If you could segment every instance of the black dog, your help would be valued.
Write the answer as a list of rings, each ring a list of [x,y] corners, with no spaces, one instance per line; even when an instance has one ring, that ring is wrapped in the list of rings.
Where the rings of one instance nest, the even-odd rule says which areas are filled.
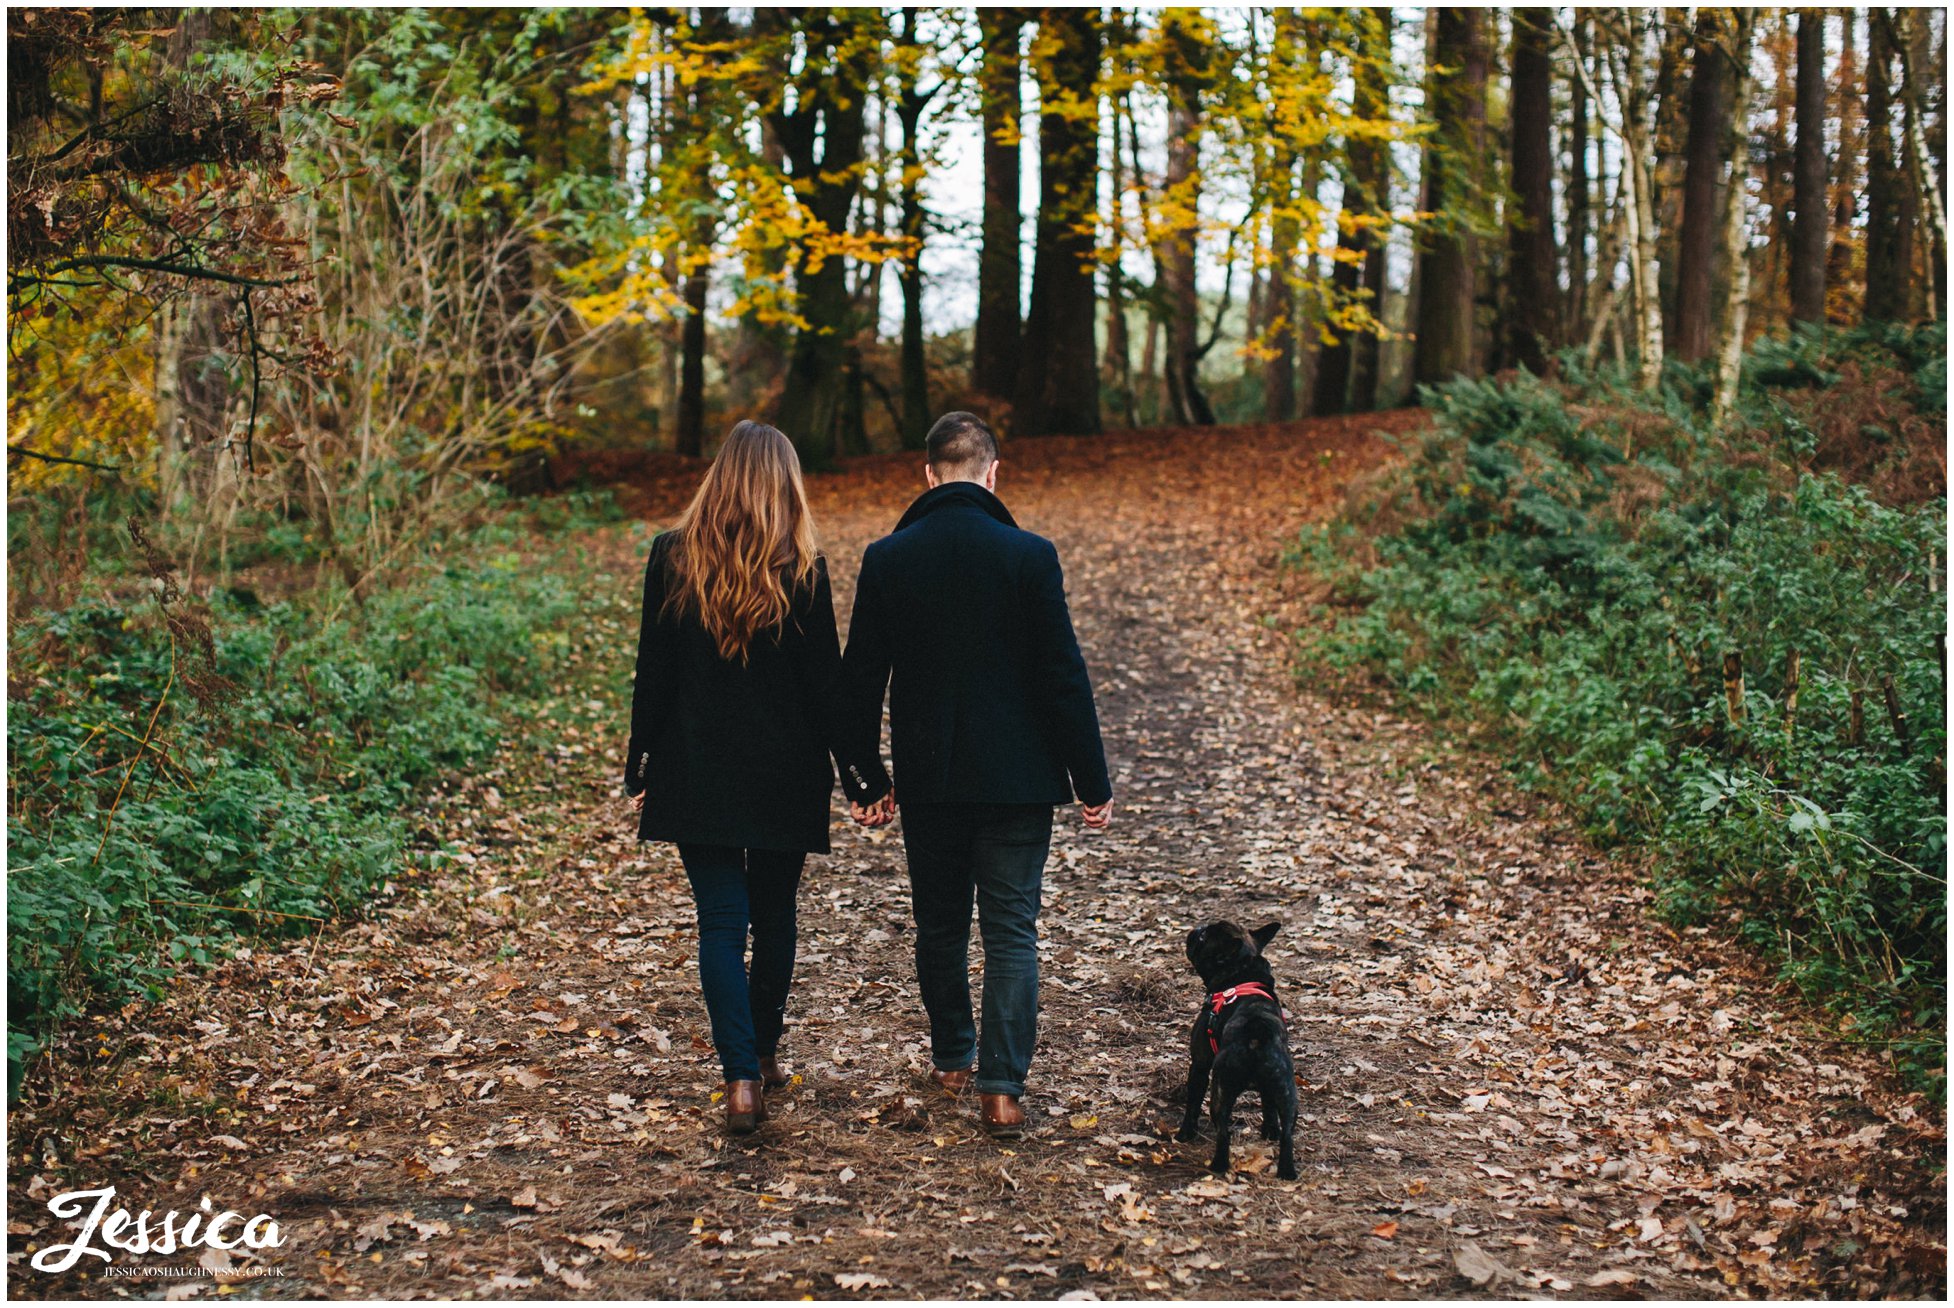
[[[1230,1137],[1235,1101],[1244,1090],[1257,1090],[1262,1101],[1262,1138],[1280,1141],[1277,1177],[1296,1180],[1293,1140],[1298,1104],[1294,1068],[1271,970],[1261,952],[1280,927],[1272,922],[1249,932],[1233,922],[1220,921],[1190,931],[1186,945],[1189,961],[1201,976],[1208,992],[1190,1038],[1191,1063],[1185,1113],[1177,1138],[1189,1142],[1197,1137],[1200,1114],[1212,1072],[1214,1083],[1212,1114],[1218,1137],[1209,1170],[1224,1175],[1229,1171]]]

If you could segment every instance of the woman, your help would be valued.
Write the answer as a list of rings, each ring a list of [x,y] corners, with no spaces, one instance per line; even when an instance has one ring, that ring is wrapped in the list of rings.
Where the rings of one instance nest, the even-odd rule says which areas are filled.
[[[796,894],[806,854],[828,852],[831,728],[839,652],[829,579],[816,546],[797,456],[784,434],[764,424],[742,420],[733,429],[676,527],[653,541],[647,568],[625,785],[641,814],[639,839],[675,842],[692,889],[699,926],[699,971],[715,1044],[726,1080],[726,1126],[734,1133],[750,1133],[767,1116],[763,1089],[787,1082],[776,1058],[796,949]],[[752,971],[744,964],[749,925],[752,937]]]

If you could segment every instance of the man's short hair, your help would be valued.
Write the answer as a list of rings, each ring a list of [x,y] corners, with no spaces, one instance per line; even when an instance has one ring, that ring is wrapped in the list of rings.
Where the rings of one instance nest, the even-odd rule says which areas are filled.
[[[972,413],[955,411],[943,415],[936,420],[926,438],[927,463],[942,477],[947,474],[973,479],[980,477],[988,466],[998,460],[998,445],[993,432],[983,420]]]

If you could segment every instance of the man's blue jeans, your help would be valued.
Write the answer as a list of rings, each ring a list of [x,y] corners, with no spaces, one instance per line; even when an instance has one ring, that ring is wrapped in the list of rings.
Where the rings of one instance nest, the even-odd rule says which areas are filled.
[[[1037,919],[1041,905],[1043,869],[1049,850],[1054,810],[1049,805],[904,804],[901,810],[916,927],[916,962],[922,999],[930,1021],[933,1064],[945,1071],[967,1069],[975,1052],[978,1070],[973,1084],[979,1092],[1021,1096],[1036,1042],[1038,999]],[[981,1041],[973,1017],[968,974],[968,953],[973,897],[985,956]]]
[[[759,1058],[777,1052],[794,965],[797,933],[796,898],[805,855],[801,853],[688,844],[678,845],[697,909],[700,938],[698,964],[715,1046],[726,1080],[760,1080]],[[749,925],[753,943],[751,975],[745,962]]]

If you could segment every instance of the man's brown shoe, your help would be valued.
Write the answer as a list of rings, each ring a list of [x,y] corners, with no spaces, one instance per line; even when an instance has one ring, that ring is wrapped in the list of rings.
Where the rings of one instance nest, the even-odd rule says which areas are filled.
[[[759,1058],[762,1082],[765,1089],[776,1089],[787,1085],[790,1080],[789,1074],[782,1070],[775,1055],[770,1055]]]
[[[728,1083],[726,1090],[726,1128],[732,1134],[748,1134],[754,1131],[767,1117],[761,1082],[752,1080],[736,1080]]]
[[[974,1073],[970,1068],[952,1070],[932,1069],[929,1080],[948,1094],[955,1096],[961,1095],[970,1085]]]
[[[982,1123],[985,1130],[994,1138],[1015,1138],[1022,1135],[1025,1123],[1025,1116],[1017,1096],[1002,1094],[983,1093],[980,1097]]]

